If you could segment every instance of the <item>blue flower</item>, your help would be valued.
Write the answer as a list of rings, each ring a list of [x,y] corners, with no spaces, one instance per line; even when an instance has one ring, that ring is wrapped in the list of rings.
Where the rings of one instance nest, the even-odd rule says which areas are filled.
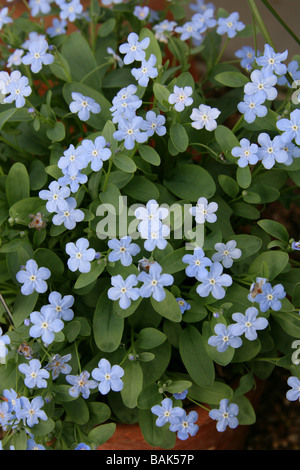
[[[264,50],[264,54],[256,59],[257,65],[262,66],[262,71],[264,71],[270,75],[274,73],[278,75],[285,75],[287,71],[286,65],[282,64],[282,61],[286,60],[288,54],[288,50],[282,53],[276,53],[272,47],[268,44],[265,44]]]
[[[197,205],[189,209],[190,214],[195,217],[195,220],[197,224],[204,224],[206,220],[208,223],[212,223],[216,222],[217,218],[218,217],[214,214],[218,209],[218,204],[215,202],[208,203],[208,200],[204,197],[200,197],[197,201]]]
[[[43,14],[48,14],[51,10],[51,0],[29,0],[28,5],[31,10],[31,12],[30,12],[32,16],[37,16],[39,13],[45,15]]]
[[[287,67],[287,71],[291,76],[293,80],[293,81],[300,80],[300,73],[298,61],[294,60],[290,62]],[[285,75],[280,77],[278,77],[277,84],[281,86],[287,85],[290,88],[292,88],[292,84],[289,83]]]
[[[57,181],[52,181],[49,186],[47,190],[41,190],[39,193],[39,197],[43,200],[47,200],[46,207],[47,211],[51,213],[60,210],[65,210],[69,207],[65,199],[69,197],[70,193],[70,188],[66,186],[61,187]]]
[[[107,359],[103,358],[98,362],[98,367],[92,370],[92,376],[98,383],[99,381],[98,388],[99,392],[103,395],[105,395],[111,390],[117,392],[122,391],[124,384],[121,379],[124,374],[124,370],[120,366],[116,365],[111,366],[110,362]]]
[[[88,180],[88,176],[79,170],[76,175],[70,175],[68,171],[68,168],[67,168],[63,170],[64,176],[59,178],[58,180],[58,184],[62,186],[69,186],[72,193],[76,193],[79,189],[80,185],[86,183]]]
[[[239,422],[238,421],[237,416],[239,412],[239,408],[237,404],[233,403],[229,404],[228,399],[221,399],[219,409],[211,409],[208,416],[214,420],[217,420],[217,424],[216,427],[219,432],[224,432],[227,427],[234,429],[238,426]]]
[[[179,87],[176,85],[174,85],[173,93],[169,94],[168,101],[170,104],[174,104],[174,108],[177,112],[181,112],[183,111],[185,107],[189,106],[193,103],[193,99],[191,97],[193,90],[191,86]]]
[[[182,314],[187,310],[190,310],[191,306],[191,305],[182,298],[176,298],[176,300],[179,306],[180,310]]]
[[[54,62],[54,56],[47,52],[48,48],[48,42],[43,38],[31,42],[29,47],[29,51],[26,55],[22,57],[22,63],[26,65],[30,65],[32,73],[37,73],[41,70],[43,65],[48,65]]]
[[[73,319],[74,313],[71,308],[74,303],[75,298],[71,295],[65,295],[64,297],[58,292],[54,291],[49,294],[48,299],[50,303],[45,306],[49,310],[56,314],[60,318],[65,321],[69,321]]]
[[[174,280],[173,276],[169,274],[162,274],[162,267],[156,262],[151,264],[149,269],[149,273],[142,271],[138,276],[138,280],[144,283],[142,287],[140,287],[140,293],[141,297],[146,298],[153,297],[157,302],[163,301],[166,295],[164,288],[164,286],[169,286],[173,284]]]
[[[234,313],[231,318],[238,323],[233,324],[231,329],[233,334],[237,336],[240,336],[245,333],[245,337],[249,340],[252,341],[257,338],[257,334],[256,330],[261,330],[265,329],[268,325],[268,321],[265,317],[256,318],[259,312],[258,312],[257,308],[253,307],[249,307],[245,312],[245,316],[241,313]]]
[[[166,120],[164,116],[159,114],[158,116],[154,111],[151,110],[147,112],[145,120],[143,121],[141,129],[145,131],[146,131],[148,137],[149,137],[153,136],[155,132],[157,135],[162,136],[166,134],[166,128],[164,125]]]
[[[234,157],[239,158],[238,163],[237,161],[238,166],[242,168],[247,166],[249,164],[256,164],[258,161],[257,150],[258,152],[258,145],[256,144],[251,144],[249,140],[243,137],[240,141],[240,146],[235,146],[237,147],[232,148],[231,153]]]
[[[136,243],[132,243],[132,240],[130,236],[123,236],[120,240],[116,239],[109,240],[108,243],[109,248],[113,250],[108,254],[108,260],[112,262],[120,261],[123,266],[129,266],[132,262],[132,257],[136,255],[140,252],[140,247]]]
[[[52,379],[55,380],[61,373],[64,374],[68,374],[71,372],[72,368],[67,362],[71,360],[71,354],[66,354],[68,355],[60,356],[59,354],[55,354],[57,355],[54,355],[51,361],[45,366],[46,370],[48,370],[52,371]]]
[[[141,232],[144,228],[148,229],[149,222],[153,223],[158,221],[163,220],[169,215],[169,209],[162,207],[160,207],[156,200],[152,199],[147,202],[146,207],[141,206],[136,209],[134,213],[135,217],[141,221],[138,226],[138,231]]]
[[[195,21],[189,21],[180,26],[175,27],[175,32],[179,33],[181,41],[185,41],[191,38],[192,38],[197,41],[201,41],[202,37],[199,31],[199,28],[201,28],[201,23],[200,25]]]
[[[14,417],[14,416],[9,410],[9,406],[7,402],[0,402],[0,425],[3,429],[4,431],[6,430],[8,425],[13,421]]]
[[[144,143],[148,138],[147,132],[141,132],[142,127],[143,123],[143,118],[139,116],[135,116],[133,119],[127,120],[121,117],[118,124],[118,130],[114,132],[113,137],[118,141],[124,140],[124,145],[127,150],[132,150],[135,145],[135,141],[139,143]]]
[[[284,143],[290,143],[294,138],[297,145],[300,145],[300,109],[296,109],[290,113],[290,119],[285,118],[278,120],[276,124],[277,128],[283,132],[280,137]]]
[[[208,339],[208,344],[212,346],[217,348],[217,351],[221,353],[227,350],[229,346],[235,349],[240,347],[242,344],[242,339],[238,336],[233,333],[232,325],[227,326],[222,323],[217,323],[214,328],[214,332],[217,334],[212,336]]]
[[[3,392],[3,396],[4,396],[9,407],[9,411],[17,414],[20,409],[20,399],[18,396],[17,392],[13,389],[7,390],[9,389],[4,389]]]
[[[267,281],[267,279],[265,278],[257,277],[255,282],[250,286],[250,292],[247,297],[250,302],[255,302],[255,299],[258,294],[262,292],[262,287]]]
[[[239,13],[237,12],[232,12],[228,17],[224,18],[225,17],[220,17],[218,20],[218,26],[216,32],[220,35],[227,33],[228,38],[232,38],[236,36],[237,32],[241,31],[245,28],[245,24],[240,21],[239,20]]]
[[[173,393],[173,397],[176,399],[183,400],[185,399],[188,393],[188,389],[186,390],[182,391],[184,392],[177,393]]]
[[[142,100],[136,95],[137,89],[136,85],[132,84],[122,88],[112,100],[112,105],[114,105],[110,108],[113,118],[113,122],[115,123],[119,122],[120,118],[123,118],[128,120],[133,119],[136,115],[136,111],[142,104]]]
[[[206,130],[211,131],[215,130],[217,126],[216,120],[221,113],[217,108],[212,108],[209,106],[201,104],[198,109],[193,107],[192,113],[190,117],[194,122],[191,123],[191,126],[196,129],[201,129],[204,127]]]
[[[88,371],[84,371],[77,375],[67,375],[66,378],[67,382],[73,386],[69,389],[69,395],[75,398],[79,397],[80,393],[82,396],[85,399],[89,398],[90,394],[90,390],[95,388],[97,387],[97,383],[93,380],[89,380],[90,374]]]
[[[250,79],[251,77],[251,82],[247,83],[244,87],[244,93],[247,95],[253,95],[260,96],[266,100],[274,100],[277,96],[278,93],[276,88],[274,87],[277,82],[277,76],[273,74],[269,74],[264,71],[254,70],[251,74]]]
[[[21,73],[17,70],[15,70],[10,73],[2,71],[0,73],[0,90],[3,95],[7,94],[6,89],[7,86],[13,81],[18,81],[21,77]]]
[[[83,6],[81,5],[79,0],[72,0],[69,2],[64,2],[63,0],[59,2],[59,6],[61,10],[59,14],[60,18],[66,20],[70,20],[68,21],[73,22],[79,17],[83,10]]]
[[[291,246],[293,250],[300,250],[300,241],[294,242],[296,241],[294,241]]]
[[[246,122],[251,123],[255,121],[256,117],[263,117],[267,115],[268,110],[266,106],[262,106],[266,99],[260,95],[245,95],[243,102],[238,103],[237,107],[241,114],[244,114],[244,118]]]
[[[75,450],[91,450],[91,447],[88,445],[84,443],[80,443],[76,446]]]
[[[141,42],[137,34],[132,31],[128,36],[127,41],[129,42],[119,45],[119,51],[123,54],[125,54],[123,60],[126,65],[130,64],[135,61],[141,61],[145,59],[145,50],[149,46],[150,42],[150,38],[148,37],[144,38]]]
[[[148,251],[152,252],[156,248],[163,250],[167,245],[167,241],[165,238],[169,236],[170,232],[170,228],[166,225],[162,224],[160,220],[149,220],[148,224],[144,223],[139,224],[139,231],[142,238],[146,240],[144,243],[144,248]]]
[[[25,104],[25,98],[31,94],[32,90],[28,84],[28,80],[26,76],[21,76],[18,80],[14,80],[10,81],[10,83],[6,85],[5,90],[6,93],[9,93],[9,96],[6,96],[3,101],[5,103],[12,103],[14,100],[16,108],[22,108]]]
[[[48,371],[42,368],[41,362],[37,359],[31,359],[27,365],[27,363],[23,363],[18,366],[19,371],[23,374],[25,374],[24,384],[31,389],[35,387],[40,388],[47,388],[47,381],[44,379],[48,379],[50,375]]]
[[[290,387],[292,387],[290,391],[289,389],[286,394],[286,398],[290,401],[295,401],[299,399],[300,399],[300,380],[299,378],[295,376],[292,376],[288,378],[287,382]]]
[[[208,28],[212,28],[216,26],[217,22],[215,18],[213,18],[214,13],[214,9],[212,8],[206,8],[201,12],[197,13],[192,16],[192,20],[196,23],[198,24],[199,29],[199,33],[201,33],[205,32]]]
[[[45,447],[42,445],[41,444],[37,444],[34,440],[35,439],[28,439],[27,441],[27,445],[26,450],[45,450]]]
[[[41,338],[44,343],[48,345],[54,341],[55,337],[55,333],[59,332],[64,328],[64,324],[62,320],[58,316],[58,315],[49,309],[43,307],[40,312],[35,311],[30,314],[30,320],[33,325],[29,331],[29,335],[34,338]]]
[[[196,0],[196,1],[195,5],[194,3],[189,4],[189,8],[194,11],[198,12],[202,12],[206,10],[207,9],[215,9],[215,5],[214,4],[210,2],[206,4],[204,1],[205,0]]]
[[[45,412],[41,409],[44,404],[44,399],[40,396],[34,397],[31,401],[26,397],[20,397],[21,403],[21,409],[19,413],[19,418],[23,420],[29,427],[33,427],[34,425],[39,423],[39,419],[44,420],[42,421],[47,421],[48,418]]]
[[[281,163],[285,163],[288,159],[288,155],[286,150],[284,150],[284,144],[280,136],[275,136],[272,141],[270,137],[267,133],[260,133],[258,137],[258,142],[260,146],[257,152],[257,156],[262,163],[265,168],[268,169],[272,168],[275,164],[275,162]]]
[[[76,209],[77,203],[76,198],[71,197],[66,200],[68,204],[67,210],[62,211],[58,209],[57,213],[53,216],[52,221],[54,225],[60,225],[64,224],[64,225],[69,231],[75,228],[77,222],[82,222],[85,216],[84,212],[79,209]]]
[[[109,289],[107,294],[109,299],[114,301],[119,300],[119,306],[123,309],[127,309],[131,304],[131,300],[136,300],[140,297],[139,288],[135,287],[138,283],[137,275],[131,274],[124,280],[121,275],[111,276],[111,283],[113,287]]]
[[[3,335],[3,331],[1,327],[0,328],[0,358],[4,358],[8,353],[8,349],[7,349],[6,345],[10,344],[10,339],[8,335]]]
[[[88,139],[84,139],[81,144],[78,148],[78,155],[82,157],[83,161],[85,159],[86,167],[89,162],[93,171],[98,172],[103,166],[103,162],[107,160],[111,157],[111,150],[107,146],[106,139],[102,136],[97,136],[94,141]]]
[[[132,74],[138,82],[139,85],[143,87],[147,87],[150,78],[154,79],[158,76],[158,71],[156,67],[153,66],[156,64],[156,56],[153,54],[151,54],[149,59],[148,60],[144,59],[141,64],[141,68],[132,68],[131,71]]]
[[[142,21],[146,19],[148,16],[150,12],[150,11],[149,7],[145,6],[144,7],[140,6],[135,6],[133,13],[134,15],[135,16]]]
[[[157,416],[156,423],[155,423],[157,427],[161,427],[165,425],[167,423],[171,423],[171,419],[173,418],[174,419],[179,418],[185,416],[185,412],[182,408],[178,407],[173,407],[173,403],[171,399],[170,398],[166,398],[162,400],[161,405],[156,405],[151,408],[151,412]]]
[[[196,411],[191,411],[188,415],[185,413],[181,416],[172,417],[171,420],[170,431],[177,432],[177,437],[181,440],[185,440],[189,438],[189,436],[195,436],[199,429],[199,425],[195,424],[198,419],[198,415]]]
[[[80,152],[80,147],[75,148],[71,143],[67,150],[63,151],[63,156],[60,157],[57,164],[60,169],[64,172],[66,172],[71,176],[76,176],[79,171],[87,167],[88,163],[87,159],[83,156],[81,150]]]
[[[15,51],[8,57],[7,62],[7,67],[10,68],[13,66],[17,66],[21,65],[22,61],[22,57],[24,53],[24,50],[22,49],[15,49]]]
[[[207,257],[205,257],[205,254],[202,248],[198,247],[194,249],[193,255],[189,254],[184,255],[182,259],[183,263],[186,263],[190,265],[185,269],[185,274],[189,277],[204,278],[208,275],[208,270],[205,268],[212,265],[212,261]]]
[[[255,51],[252,47],[248,46],[242,46],[241,49],[240,49],[235,52],[235,56],[241,59],[240,66],[248,70],[250,65],[251,67],[255,59]],[[257,55],[261,55],[259,51],[257,51]]]
[[[153,26],[153,30],[155,31],[155,36],[158,40],[159,41],[166,43],[168,42],[168,38],[165,33],[169,33],[173,32],[174,28],[177,24],[175,21],[170,21],[166,19]]]
[[[276,311],[280,310],[282,305],[279,299],[283,299],[286,295],[286,293],[282,284],[278,284],[272,287],[270,283],[266,283],[261,287],[262,292],[256,295],[255,301],[259,303],[259,307],[261,312],[265,312],[269,309]]]
[[[227,274],[223,274],[223,267],[221,263],[215,262],[210,268],[210,272],[208,273],[206,278],[196,277],[202,283],[197,286],[196,290],[200,297],[207,297],[211,293],[215,299],[220,299],[224,298],[225,294],[225,290],[223,286],[229,287],[232,283],[232,279],[231,276]]]
[[[50,27],[46,30],[49,36],[52,37],[53,37],[64,34],[66,33],[67,21],[65,20],[61,20],[61,22],[58,18],[54,18],[52,22],[52,26]]]
[[[70,242],[66,244],[66,252],[70,257],[67,263],[70,270],[74,272],[74,271],[78,270],[82,273],[86,273],[90,271],[91,267],[91,262],[95,257],[96,252],[93,248],[89,248],[89,242],[86,238],[81,238],[76,241],[76,244]]]
[[[212,259],[213,262],[221,262],[225,268],[230,268],[233,264],[233,260],[240,258],[242,254],[241,250],[238,248],[236,248],[237,243],[233,240],[231,240],[225,244],[223,243],[216,243],[214,247],[217,252],[213,254]]]
[[[90,118],[90,113],[96,114],[100,113],[101,109],[100,105],[92,98],[85,96],[78,92],[72,92],[71,94],[73,101],[70,103],[69,108],[72,113],[78,113],[79,120],[86,121]]]
[[[1,30],[4,24],[12,23],[14,21],[8,15],[7,17],[8,9],[7,7],[0,9],[0,28]]]
[[[39,268],[35,260],[31,259],[26,262],[25,269],[21,269],[16,275],[16,278],[18,282],[23,284],[21,288],[22,295],[29,295],[35,291],[42,293],[46,292],[48,287],[46,281],[51,275],[50,269],[43,267]]]

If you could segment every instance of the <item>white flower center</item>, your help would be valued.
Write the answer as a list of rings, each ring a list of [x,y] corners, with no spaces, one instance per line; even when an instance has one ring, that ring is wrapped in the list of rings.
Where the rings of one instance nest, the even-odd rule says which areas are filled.
[[[36,276],[35,275],[31,275],[30,277],[30,281],[35,281],[36,280]]]

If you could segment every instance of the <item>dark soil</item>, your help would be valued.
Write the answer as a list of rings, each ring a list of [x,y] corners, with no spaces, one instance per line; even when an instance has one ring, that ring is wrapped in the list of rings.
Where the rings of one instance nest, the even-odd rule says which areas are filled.
[[[256,414],[258,419],[255,424],[251,426],[249,435],[245,446],[245,450],[300,450],[300,401],[291,402],[286,399],[286,393],[290,388],[287,384],[287,379],[291,374],[283,369],[276,368],[269,378]]]

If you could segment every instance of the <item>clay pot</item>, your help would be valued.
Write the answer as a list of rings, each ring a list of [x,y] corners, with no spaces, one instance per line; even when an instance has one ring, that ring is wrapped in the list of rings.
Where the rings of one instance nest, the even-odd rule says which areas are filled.
[[[197,433],[194,437],[190,437],[184,441],[177,439],[172,451],[181,450],[243,450],[251,426],[245,426],[241,425],[234,429],[227,428],[223,433],[216,430],[216,421],[212,420],[208,415],[208,411],[200,407],[192,406],[189,411],[195,410],[198,414],[198,418],[197,422],[199,429]],[[140,428],[138,424],[128,424],[118,423],[114,435],[106,442],[99,447],[98,450],[114,450],[118,451],[125,450],[167,450],[159,447],[152,447],[145,441]],[[247,397],[251,402],[254,409],[257,409],[264,386],[264,382],[258,382],[256,390],[249,393]]]

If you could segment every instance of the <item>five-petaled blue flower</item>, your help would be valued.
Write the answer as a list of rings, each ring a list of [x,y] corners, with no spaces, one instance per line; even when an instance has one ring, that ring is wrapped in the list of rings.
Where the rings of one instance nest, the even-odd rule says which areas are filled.
[[[50,37],[53,37],[64,34],[66,33],[67,21],[65,20],[61,20],[61,22],[58,18],[54,18],[52,22],[52,26],[48,27],[47,32]]]
[[[45,450],[45,447],[43,445],[39,444],[36,443],[34,439],[28,439],[27,442],[26,450]]]
[[[237,32],[241,31],[245,28],[245,24],[243,22],[239,21],[239,13],[237,12],[233,12],[227,17],[220,17],[218,20],[218,26],[216,32],[220,35],[227,33],[228,38],[232,38],[236,36]]]
[[[68,204],[65,199],[68,198],[70,194],[70,188],[66,186],[62,186],[56,181],[52,181],[49,186],[47,190],[41,190],[39,193],[39,197],[43,200],[47,200],[46,207],[47,211],[51,213],[60,210],[65,210],[68,208]]]
[[[31,94],[32,90],[28,83],[28,77],[22,76],[17,80],[12,80],[5,88],[5,92],[10,94],[4,98],[3,103],[12,103],[14,100],[16,108],[22,108],[25,104],[25,98]]]
[[[285,64],[282,64],[282,61],[286,60],[288,54],[288,50],[282,53],[276,53],[272,47],[268,44],[265,44],[264,50],[264,54],[261,56],[256,58],[257,65],[261,66],[263,71],[270,75],[274,73],[278,75],[285,75],[287,71],[287,68]]]
[[[247,123],[253,123],[257,117],[262,117],[266,116],[268,111],[267,107],[262,104],[265,102],[265,97],[261,95],[255,94],[253,95],[244,95],[244,101],[238,103],[237,107],[241,114],[244,114],[244,118]]]
[[[18,368],[21,373],[25,375],[24,383],[27,387],[31,389],[35,387],[40,388],[47,388],[47,381],[44,379],[48,379],[50,375],[48,371],[42,368],[41,362],[37,359],[31,359],[28,364],[26,363],[19,364]]]
[[[267,169],[272,168],[275,164],[275,162],[282,163],[286,163],[288,159],[288,154],[284,147],[284,143],[279,135],[275,136],[273,141],[267,133],[264,132],[259,134],[258,138],[258,142],[260,145],[257,152],[257,155],[263,166]]]
[[[69,374],[72,370],[72,367],[68,364],[67,363],[71,358],[71,354],[63,355],[65,356],[60,356],[59,354],[55,354],[50,362],[45,366],[46,370],[48,370],[52,371],[52,379],[55,380],[61,373],[67,375],[65,374]]]
[[[155,423],[157,427],[161,427],[165,425],[167,423],[171,423],[171,419],[179,418],[185,416],[185,411],[180,407],[173,407],[173,402],[170,398],[166,398],[162,400],[161,405],[156,405],[152,406],[151,411],[151,412],[157,416],[156,423]]]
[[[54,312],[58,317],[65,321],[69,321],[73,319],[74,313],[71,307],[73,306],[75,298],[71,295],[65,295],[64,297],[58,292],[54,291],[49,294],[48,299],[50,303],[45,306],[49,310]]]
[[[26,55],[22,57],[22,63],[26,65],[30,65],[32,73],[37,73],[41,70],[43,65],[48,65],[54,62],[54,56],[47,52],[48,48],[48,43],[43,37],[38,40],[32,41],[29,46],[29,51]]]
[[[48,420],[46,413],[41,409],[44,404],[44,399],[40,396],[34,397],[31,401],[26,397],[23,396],[20,398],[21,402],[21,409],[19,413],[19,418],[23,420],[29,427],[33,427],[34,425],[39,423],[39,419],[46,421]]]
[[[118,141],[124,140],[124,145],[127,150],[131,150],[135,147],[135,142],[144,143],[148,138],[147,132],[142,132],[143,118],[139,116],[136,116],[129,120],[120,117],[118,124],[118,130],[114,132],[113,137]]]
[[[135,32],[131,32],[128,36],[127,40],[128,42],[120,45],[119,50],[122,54],[125,54],[123,60],[126,65],[130,64],[135,61],[143,61],[146,55],[145,50],[149,46],[150,42],[150,38],[146,37],[139,42],[139,37]]]
[[[99,381],[98,388],[99,392],[103,395],[105,395],[111,390],[117,392],[122,391],[124,384],[121,378],[123,377],[124,371],[119,365],[115,365],[111,366],[110,362],[107,359],[103,358],[98,362],[98,367],[92,370],[92,376],[98,383]]]
[[[259,303],[259,307],[262,312],[266,312],[269,308],[275,311],[279,311],[281,309],[282,303],[279,301],[287,295],[282,284],[278,284],[273,287],[270,283],[264,283],[261,288],[261,293],[257,294],[255,301]]]
[[[180,298],[176,298],[176,300],[179,306],[180,310],[182,314],[187,310],[190,310],[191,306],[188,302],[183,299],[184,298],[178,297]]]
[[[209,131],[212,131],[216,129],[217,125],[216,119],[217,119],[221,112],[216,108],[212,108],[209,106],[202,104],[197,108],[193,108],[192,113],[190,117],[193,122],[191,124],[192,127],[198,130],[204,128]]]
[[[278,92],[275,86],[277,82],[277,76],[274,74],[270,74],[264,71],[254,70],[251,74],[250,79],[251,77],[251,82],[248,82],[244,87],[244,93],[247,95],[255,95],[263,98],[266,100],[274,100],[277,96]]]
[[[177,437],[181,440],[185,440],[189,438],[189,436],[195,436],[199,429],[199,427],[196,423],[198,419],[198,415],[196,411],[192,411],[187,415],[185,411],[184,414],[185,415],[173,417],[171,419],[170,431],[177,432]]]
[[[79,17],[83,10],[83,6],[81,4],[79,0],[72,0],[68,2],[66,2],[62,1],[58,2],[61,12],[60,10],[59,16],[61,19],[68,20],[71,22],[73,22]]]
[[[140,293],[141,297],[146,298],[153,297],[157,302],[163,301],[166,295],[164,288],[164,286],[169,286],[173,284],[174,280],[173,276],[169,274],[162,274],[162,267],[156,262],[151,264],[149,270],[149,274],[144,271],[140,272],[138,276],[138,280],[144,283],[140,288]]]
[[[52,221],[54,225],[64,225],[69,231],[75,228],[77,222],[83,221],[84,217],[84,212],[79,209],[76,209],[77,203],[76,198],[71,197],[66,200],[68,204],[67,210],[62,211],[58,209],[57,213],[53,216]]]
[[[75,148],[73,144],[69,144],[71,145],[64,151],[62,156],[59,159],[57,165],[63,172],[63,173],[67,172],[71,176],[76,176],[80,170],[85,169],[88,164],[81,151],[81,147]]]
[[[78,150],[78,154],[82,159],[83,162],[85,162],[85,168],[90,162],[91,169],[97,173],[103,166],[103,162],[107,160],[111,157],[111,150],[107,146],[107,142],[103,136],[97,136],[94,141],[88,139],[84,139],[81,144],[77,149]]]
[[[217,323],[214,328],[214,332],[217,334],[212,336],[208,338],[208,344],[212,346],[217,348],[217,351],[221,353],[225,351],[230,347],[235,348],[233,349],[239,348],[242,344],[242,339],[238,336],[233,333],[233,325],[226,326],[226,325],[222,323]]]
[[[158,71],[156,67],[154,67],[156,63],[156,56],[153,54],[151,54],[149,59],[148,60],[144,59],[141,64],[141,67],[137,68],[132,68],[131,71],[132,74],[138,82],[139,85],[143,87],[147,87],[150,78],[154,79],[158,76]]]
[[[210,418],[217,421],[216,429],[220,432],[224,432],[227,427],[234,429],[238,426],[239,422],[238,421],[237,416],[239,412],[239,408],[237,404],[233,403],[229,403],[228,399],[221,399],[219,409],[214,409],[210,410],[209,414]]]
[[[96,114],[100,113],[101,109],[100,105],[92,98],[84,95],[78,92],[72,92],[71,94],[73,101],[70,103],[69,108],[72,113],[78,113],[79,120],[86,121],[90,118],[90,113]]]
[[[299,378],[295,376],[292,376],[288,378],[287,382],[288,384],[291,388],[291,390],[288,390],[286,394],[286,398],[290,401],[295,401],[299,399],[300,401],[300,380]]]
[[[164,116],[159,114],[158,115],[153,111],[151,110],[147,112],[147,113],[144,121],[143,121],[141,129],[145,131],[149,137],[153,136],[155,132],[158,136],[162,136],[166,134],[166,128],[164,125],[166,120]]]
[[[205,278],[208,274],[208,270],[205,268],[212,265],[212,261],[207,257],[205,257],[205,254],[202,248],[196,247],[192,255],[188,254],[184,255],[182,259],[183,263],[189,264],[185,270],[187,277]]]
[[[232,283],[232,279],[231,276],[227,274],[223,274],[223,267],[221,263],[215,261],[210,268],[210,272],[208,273],[206,278],[196,277],[202,283],[197,286],[196,290],[200,297],[207,297],[211,293],[215,299],[220,299],[224,298],[226,292],[223,286],[229,287]]]
[[[63,321],[59,318],[57,314],[50,309],[49,310],[46,306],[41,308],[41,311],[35,311],[30,314],[30,321],[32,325],[29,331],[29,335],[34,338],[41,338],[43,342],[48,345],[52,343],[55,338],[55,334],[61,331],[64,327]]]
[[[127,309],[131,305],[131,301],[137,300],[140,297],[139,288],[135,287],[138,283],[138,279],[135,274],[131,274],[124,280],[121,275],[112,276],[111,281],[112,287],[109,289],[107,294],[109,299],[114,301],[119,300],[119,306],[123,309]]]
[[[13,22],[12,18],[11,18],[7,15],[8,13],[8,9],[7,7],[0,9],[0,29],[2,29],[3,25],[6,24],[11,23]]]
[[[93,248],[89,248],[89,242],[86,238],[81,238],[76,241],[75,245],[73,242],[68,242],[66,245],[66,252],[70,257],[67,262],[69,269],[74,272],[74,271],[78,270],[82,273],[86,273],[90,271],[91,267],[90,263],[94,260],[96,252]]]
[[[90,394],[90,390],[96,388],[98,383],[94,380],[89,380],[90,374],[88,371],[84,371],[77,375],[67,375],[66,378],[67,382],[73,386],[69,388],[69,395],[76,398],[81,394],[84,399],[85,399],[89,398]]]
[[[120,240],[116,239],[109,240],[108,243],[109,248],[112,250],[108,256],[108,260],[112,262],[116,262],[116,261],[120,260],[121,264],[125,266],[129,266],[132,262],[132,257],[137,255],[140,251],[140,247],[136,243],[132,243],[132,240],[130,236],[123,236]]]
[[[231,154],[238,159],[237,163],[239,167],[243,168],[247,166],[249,164],[256,164],[258,161],[257,150],[258,152],[258,145],[256,144],[251,144],[249,140],[243,137],[240,141],[240,146],[233,147],[231,151]]]
[[[205,222],[212,223],[216,222],[217,218],[216,214],[215,213],[218,209],[218,204],[215,202],[208,203],[208,200],[204,197],[200,197],[197,201],[196,205],[189,209],[190,214],[194,216],[197,224],[204,224]]]
[[[212,259],[213,262],[221,262],[225,268],[230,268],[233,264],[233,260],[237,259],[241,257],[242,253],[240,249],[235,247],[237,244],[235,240],[231,240],[225,244],[223,243],[216,243],[214,247],[217,252],[213,254]]]
[[[168,98],[169,103],[174,105],[174,109],[178,112],[183,112],[184,108],[189,106],[193,103],[193,99],[191,96],[193,92],[193,90],[191,86],[179,87],[176,85],[174,85],[173,93],[170,94]]]
[[[237,323],[230,326],[233,334],[237,336],[244,334],[247,339],[251,341],[255,340],[257,337],[257,330],[261,330],[265,329],[268,325],[268,321],[266,318],[262,317],[257,318],[259,312],[257,308],[253,307],[250,307],[245,311],[245,315],[241,313],[234,313],[231,318]]]
[[[289,119],[285,118],[278,120],[276,124],[277,128],[283,132],[280,137],[284,143],[290,143],[294,138],[297,145],[300,145],[300,109],[296,109],[291,112]]]
[[[251,67],[252,69],[252,65],[255,59],[255,51],[252,47],[248,46],[243,46],[238,50],[234,53],[236,57],[241,59],[240,65],[247,70]],[[257,55],[260,55],[260,52],[258,50]]]
[[[46,281],[51,275],[50,269],[43,267],[39,268],[35,260],[31,259],[26,262],[25,269],[21,269],[16,275],[17,281],[23,284],[21,288],[21,293],[24,295],[29,295],[36,291],[39,293],[45,293],[48,287]]]
[[[5,357],[8,353],[7,345],[10,344],[10,339],[8,335],[3,335],[3,331],[1,327],[0,328],[0,358],[1,358]]]

